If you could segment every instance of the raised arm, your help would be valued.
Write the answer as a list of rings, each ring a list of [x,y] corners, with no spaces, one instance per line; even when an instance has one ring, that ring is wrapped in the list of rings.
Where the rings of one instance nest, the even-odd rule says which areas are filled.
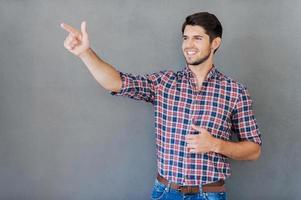
[[[63,23],[62,22],[61,27],[69,33],[64,42],[64,47],[82,60],[98,83],[107,90],[115,92],[119,92],[122,86],[122,82],[120,77],[120,73],[111,65],[107,63],[97,56],[97,55],[90,47],[90,45],[87,30],[86,22],[81,22],[81,32],[67,24]]]

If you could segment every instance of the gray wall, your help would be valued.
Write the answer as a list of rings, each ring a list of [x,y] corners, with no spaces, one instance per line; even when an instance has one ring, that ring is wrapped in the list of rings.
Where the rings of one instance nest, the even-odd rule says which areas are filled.
[[[272,1],[210,0],[206,1],[194,0],[177,1],[173,0],[150,1],[134,0],[72,1],[0,0],[0,199],[13,199],[48,200],[59,199],[70,200],[85,199],[148,199],[156,173],[153,109],[151,105],[121,97],[113,97],[96,83],[80,60],[66,51],[62,46],[66,33],[58,26],[62,22],[67,22],[79,28],[81,20],[86,20],[92,46],[99,55],[122,71],[142,74],[167,69],[179,70],[185,65],[181,51],[180,28],[185,16],[200,11],[214,12],[220,19],[224,27],[223,43],[216,57],[216,66],[226,74],[246,84],[254,100],[254,108],[263,137],[263,149],[261,158],[257,162],[241,161],[232,161],[232,177],[226,182],[230,199],[257,199],[261,200],[276,199],[298,199],[301,194],[300,185],[300,171],[301,159],[300,152],[301,107],[300,70],[301,1],[294,0],[286,1],[276,0]]]

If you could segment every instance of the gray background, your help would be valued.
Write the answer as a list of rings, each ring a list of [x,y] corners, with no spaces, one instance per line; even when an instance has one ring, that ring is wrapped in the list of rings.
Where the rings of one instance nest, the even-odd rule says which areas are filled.
[[[301,110],[300,67],[301,1],[294,0],[288,1],[276,0],[272,1],[210,0],[206,1],[194,0],[177,1],[173,0],[148,1],[136,0],[70,1],[0,0],[0,199],[16,199],[45,200],[60,199],[69,200],[86,199],[148,199],[156,173],[153,109],[151,105],[122,97],[114,97],[98,85],[80,60],[65,50],[63,44],[66,34],[58,25],[62,22],[67,22],[79,28],[80,22],[86,20],[93,49],[104,59],[121,71],[142,74],[166,69],[181,70],[185,63],[182,56],[180,28],[186,16],[199,11],[207,11],[215,13],[223,24],[224,34],[222,46],[216,56],[216,65],[221,71],[245,84],[248,88],[254,100],[254,108],[262,134],[263,143],[262,156],[258,161],[232,161],[232,177],[226,182],[230,199],[238,200],[257,199],[299,199],[301,194],[300,185],[300,148]]]

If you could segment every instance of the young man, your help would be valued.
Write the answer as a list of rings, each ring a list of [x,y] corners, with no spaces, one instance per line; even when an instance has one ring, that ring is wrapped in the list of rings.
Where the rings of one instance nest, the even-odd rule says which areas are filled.
[[[252,109],[252,102],[246,88],[241,84],[226,76],[217,70],[213,63],[214,54],[221,44],[222,32],[222,27],[215,15],[205,12],[201,12],[188,16],[182,27],[182,34],[183,38],[182,49],[187,65],[183,70],[177,72],[169,71],[164,71],[143,76],[135,76],[117,71],[110,65],[99,58],[90,47],[85,21],[81,23],[81,32],[66,24],[61,25],[69,34],[64,43],[65,47],[83,61],[96,80],[107,90],[112,91],[112,95],[122,95],[152,103],[155,109],[156,145],[158,174],[152,192],[152,199],[226,199],[226,193],[223,181],[230,176],[230,169],[228,158],[239,160],[256,160],[260,156],[261,148],[260,133]],[[229,141],[232,133],[236,133],[240,141],[236,142]]]

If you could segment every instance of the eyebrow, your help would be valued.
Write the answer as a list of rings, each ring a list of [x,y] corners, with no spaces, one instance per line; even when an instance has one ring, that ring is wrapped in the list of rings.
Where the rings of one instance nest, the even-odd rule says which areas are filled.
[[[199,37],[203,38],[203,36],[201,35],[194,35],[191,37],[197,38],[195,37]],[[187,35],[183,35],[182,37],[189,37]]]

